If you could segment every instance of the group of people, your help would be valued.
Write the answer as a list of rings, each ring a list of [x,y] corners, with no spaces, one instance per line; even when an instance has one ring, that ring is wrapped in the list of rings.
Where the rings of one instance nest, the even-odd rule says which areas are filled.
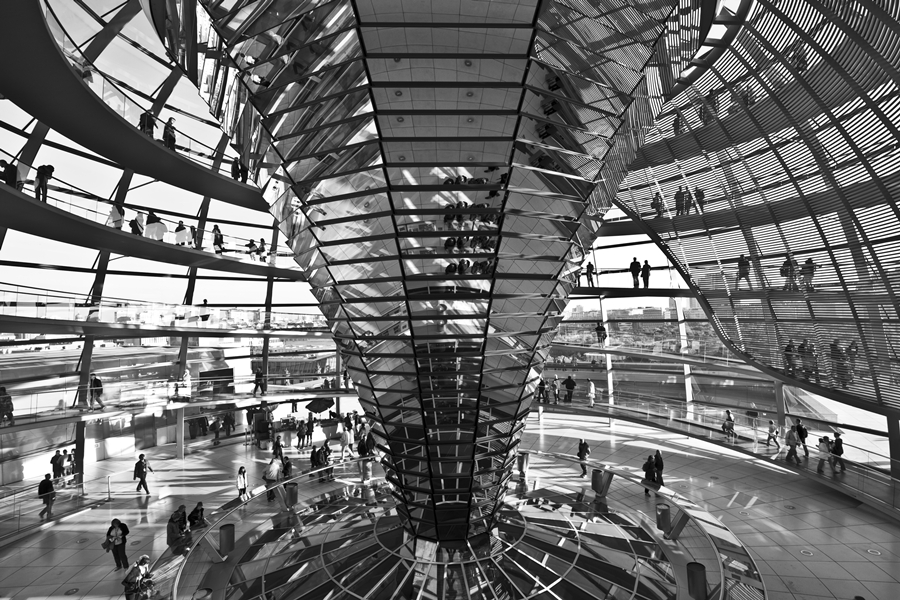
[[[156,126],[157,128],[157,118],[151,110],[145,110],[139,117],[139,129],[145,134],[152,138],[154,137]],[[165,148],[175,151],[177,139],[175,125],[175,118],[171,117],[164,123],[162,140]]]
[[[560,397],[562,388],[565,388],[564,402],[570,405],[577,385],[574,375],[570,375],[561,383],[558,375],[554,375],[553,379],[548,384],[542,374],[539,378],[537,385],[537,403],[560,404]],[[596,394],[596,387],[594,383],[591,379],[587,379],[587,398],[590,406],[594,405]]]
[[[660,451],[657,449],[654,455],[649,455],[642,467],[644,474],[644,480],[655,484],[660,487],[664,486],[663,472],[664,470],[664,461]],[[646,496],[650,495],[649,490],[645,487],[644,492]]]
[[[480,210],[491,209],[490,204],[486,203],[470,204],[462,200],[455,203],[449,203],[445,208],[445,214],[443,220],[445,230],[462,231],[489,231],[498,229],[501,222],[501,214],[480,213],[465,214],[469,208]]]
[[[637,258],[633,256],[633,260],[629,266],[629,272],[631,273],[633,280],[633,289],[639,289],[639,276],[642,280],[644,289],[649,289],[649,282],[651,267],[646,259],[643,265],[639,262]]]
[[[41,165],[36,168],[33,184],[34,188],[35,199],[42,202],[47,202],[48,192],[48,183],[52,179],[55,169],[52,165]],[[18,166],[13,162],[8,161],[4,159],[0,159],[0,175],[3,183],[19,191],[23,190],[25,181],[19,179]]]
[[[814,378],[817,383],[821,383],[821,378],[819,368],[819,355],[814,342],[805,337],[801,344],[795,345],[794,340],[790,339],[784,349],[784,368],[785,374],[793,377],[800,376],[807,382]],[[857,362],[859,355],[859,344],[854,340],[846,348],[842,347],[839,339],[835,339],[829,346],[829,355],[831,370],[832,386],[847,389],[856,376]]]
[[[464,258],[456,262],[450,260],[445,268],[445,274],[450,275],[464,275],[468,274],[475,275],[490,275],[494,270],[496,266],[496,258],[491,258],[473,262],[468,259]]]
[[[675,216],[687,215],[691,214],[691,210],[695,208],[698,213],[702,213],[705,205],[705,192],[696,185],[692,195],[689,186],[679,186],[674,196],[675,212]],[[650,203],[650,207],[654,210],[656,218],[664,218],[665,203],[661,193],[657,191]]]
[[[779,273],[784,279],[783,291],[800,291],[801,285],[804,291],[809,292],[815,291],[813,284],[813,278],[818,267],[812,258],[807,258],[805,262],[801,265],[788,254],[785,259],[780,268]]]

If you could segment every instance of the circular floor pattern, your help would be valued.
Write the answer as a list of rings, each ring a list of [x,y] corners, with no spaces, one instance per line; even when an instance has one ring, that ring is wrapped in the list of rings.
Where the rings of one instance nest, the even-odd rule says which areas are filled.
[[[662,550],[640,525],[641,516],[627,508],[584,499],[584,494],[556,488],[509,494],[497,525],[491,534],[453,544],[434,542],[411,537],[403,527],[387,485],[372,487],[352,486],[294,514],[284,513],[272,520],[271,530],[254,532],[254,541],[227,578],[223,597],[227,600],[306,600],[314,598],[393,600],[436,597],[445,600],[495,598],[518,600],[545,598],[579,599],[597,597],[674,600],[677,590],[671,567]]]

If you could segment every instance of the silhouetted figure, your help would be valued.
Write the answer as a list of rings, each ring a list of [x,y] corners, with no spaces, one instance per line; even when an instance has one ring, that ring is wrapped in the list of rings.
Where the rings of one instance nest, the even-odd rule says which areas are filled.
[[[817,266],[814,262],[812,258],[808,258],[803,264],[800,269],[800,276],[805,291],[810,292],[814,291],[814,287],[812,283]]]
[[[638,290],[639,286],[639,276],[641,272],[641,265],[637,258],[633,257],[632,263],[630,263],[629,270],[632,276],[633,280],[633,288]]]
[[[787,256],[780,269],[780,274],[785,280],[783,288],[783,291],[797,291],[799,290],[796,279],[798,263],[789,256]]]
[[[785,374],[789,376],[796,376],[797,357],[797,349],[792,339],[790,339],[784,349],[784,354]]]
[[[672,125],[673,135],[678,135],[682,132],[681,119],[679,114],[676,114],[673,120]]]
[[[47,203],[48,183],[52,178],[55,168],[50,165],[42,165],[37,168],[34,183],[35,198],[40,201]]]
[[[657,191],[654,196],[650,204],[651,208],[656,212],[656,218],[663,218],[663,202],[661,194]]]
[[[590,262],[588,262],[586,268],[586,277],[589,288],[594,286],[594,276],[595,270],[594,265]]]
[[[702,213],[705,205],[705,194],[703,190],[697,186],[695,186],[694,197],[698,210],[698,212]]]
[[[165,147],[173,151],[176,151],[176,145],[175,120],[172,116],[165,124],[163,132],[163,140]]]
[[[596,329],[595,327],[595,332],[597,336],[598,342],[602,347],[608,336],[605,326],[602,323],[598,323]]]
[[[641,268],[641,276],[643,281],[643,285],[644,289],[649,289],[649,281],[651,269],[649,262],[645,260],[644,264]]]
[[[232,162],[230,167],[231,175],[234,180],[240,180],[240,162],[239,158],[235,157]]]
[[[681,216],[684,212],[684,193],[680,185],[674,196],[676,211],[676,216]]]
[[[738,291],[740,287],[740,283],[742,279],[746,279],[752,292],[752,283],[750,279],[750,260],[746,258],[744,254],[741,254],[738,260],[738,271],[736,277],[736,286],[735,290]]]
[[[150,110],[146,110],[139,116],[139,130],[153,139],[155,132],[155,128],[157,127],[156,118]]]

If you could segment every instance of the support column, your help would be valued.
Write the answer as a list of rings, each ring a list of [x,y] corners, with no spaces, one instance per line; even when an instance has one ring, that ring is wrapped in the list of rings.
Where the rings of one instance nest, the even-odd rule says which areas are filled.
[[[690,344],[687,335],[683,304],[686,299],[678,298],[672,298],[675,307],[678,325],[680,342],[682,354],[684,354],[684,349]],[[687,414],[693,415],[693,382],[691,365],[683,362],[683,368],[684,380],[687,408]]]
[[[786,423],[786,407],[784,395],[784,383],[779,380],[775,380],[774,382],[775,402],[776,406],[777,422],[778,426],[783,428]]]
[[[899,415],[895,413],[887,413],[888,427],[888,434],[891,463],[891,477],[894,479],[900,479],[900,420],[898,420]]]
[[[608,405],[614,405],[614,381],[611,355],[606,352],[605,356],[607,372],[608,398]],[[611,339],[611,332],[608,325],[608,315],[601,298],[600,300],[601,321],[607,332],[607,339],[604,346],[609,346]]]
[[[176,410],[176,458],[182,461],[185,457],[185,408],[180,408]]]

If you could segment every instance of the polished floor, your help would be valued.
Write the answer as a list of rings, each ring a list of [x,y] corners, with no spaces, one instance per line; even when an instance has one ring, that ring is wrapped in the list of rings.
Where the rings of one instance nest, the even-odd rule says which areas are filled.
[[[666,485],[705,507],[724,521],[753,552],[772,600],[850,599],[858,595],[869,600],[894,600],[900,597],[900,525],[819,483],[782,468],[775,462],[753,459],[714,444],[621,421],[609,426],[606,419],[544,414],[543,425],[533,416],[523,438],[523,448],[573,454],[579,438],[586,438],[592,449],[591,459],[638,472],[647,455],[660,448],[666,460]],[[258,478],[269,454],[233,441],[213,449],[207,440],[195,442],[193,453],[184,462],[161,458],[170,447],[148,452],[156,472],[150,479],[151,497],[135,496],[127,479],[115,484],[118,495],[112,503],[55,524],[52,528],[0,550],[0,598],[118,598],[122,591],[122,572],[114,572],[114,560],[99,547],[111,518],[119,518],[130,526],[129,560],[147,552],[154,559],[165,551],[165,524],[174,507],[203,501],[209,512],[234,497],[233,475],[241,464]],[[528,476],[538,488],[549,483],[576,488],[589,485],[575,465],[570,468],[534,463]],[[621,486],[615,492],[616,500],[652,515],[656,501],[644,496],[642,488]],[[109,471],[129,467],[131,460],[103,462],[97,466]],[[299,467],[307,467],[306,456],[291,450]]]

